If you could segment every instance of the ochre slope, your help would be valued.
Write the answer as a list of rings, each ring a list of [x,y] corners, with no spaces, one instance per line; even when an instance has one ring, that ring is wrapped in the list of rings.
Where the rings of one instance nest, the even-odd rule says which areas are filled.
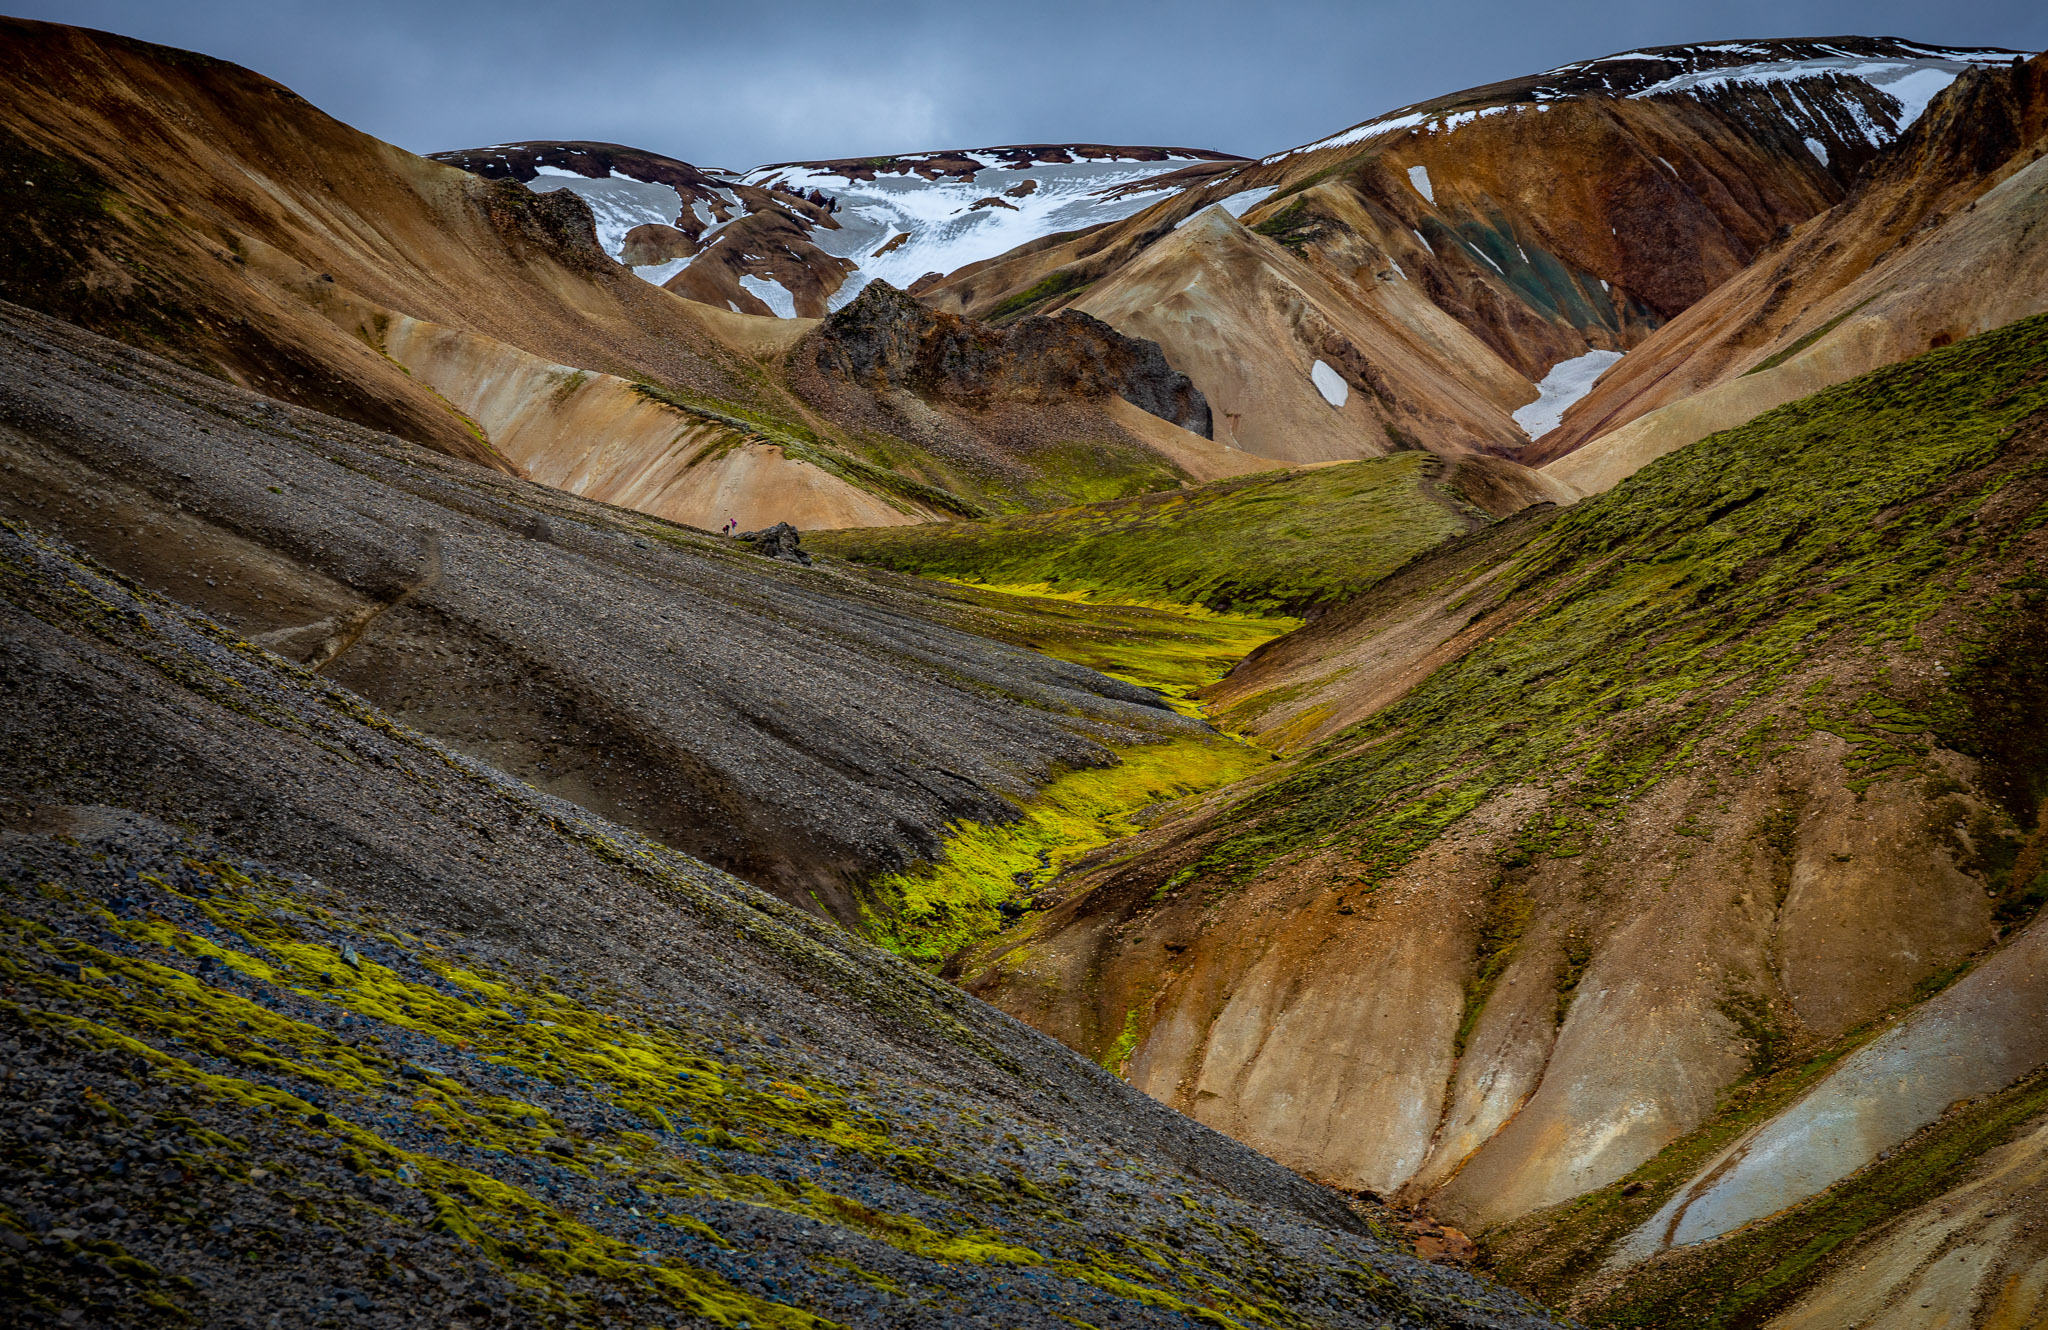
[[[1836,381],[2048,308],[2047,175],[2038,160],[2048,141],[2048,59],[2040,58],[1966,74],[1938,97],[1909,132],[1884,152],[1850,198],[1810,224],[1658,333],[1614,370],[1525,456],[1585,491],[1602,490],[1654,457]]]
[[[0,245],[0,295],[161,352],[211,374],[508,471],[522,467],[587,492],[711,526],[732,518],[866,524],[993,507],[1024,507],[1180,483],[1182,453],[1206,476],[1228,462],[1151,424],[1126,428],[1104,398],[1142,394],[1114,371],[1075,394],[1041,383],[1044,413],[909,410],[895,421],[864,392],[841,401],[842,424],[790,391],[784,356],[806,329],[735,316],[644,283],[598,248],[591,210],[570,192],[535,194],[514,178],[491,178],[408,154],[334,121],[272,81],[224,62],[81,29],[6,20],[0,42],[17,76],[0,89],[0,155],[22,185],[23,211]],[[559,370],[598,381],[574,404],[551,396]],[[658,390],[670,413],[641,408],[626,384]],[[607,163],[631,151],[600,145]],[[430,324],[431,339],[402,335]]]
[[[2048,898],[2038,825],[2047,780],[2040,699],[2038,563],[2048,556],[2048,322],[2038,317],[1856,380],[1662,460],[1605,495],[1489,528],[1417,561],[1362,601],[1267,647],[1220,687],[1225,720],[1305,752],[1206,816],[1124,842],[1037,898],[1043,912],[957,964],[970,988],[1088,1052],[1117,1054],[1131,1082],[1300,1169],[1346,1186],[1425,1197],[1445,1217],[1484,1229],[1631,1177],[1775,1074],[1857,1039],[2016,935]],[[1675,1166],[1654,1185],[1657,1200],[1688,1177]]]
[[[635,279],[596,250],[587,209],[568,197],[545,197],[418,158],[336,122],[271,80],[225,62],[80,29],[7,19],[0,34],[12,76],[0,92],[0,123],[9,174],[26,182],[0,271],[0,295],[129,339],[283,399],[336,412],[479,461],[493,456],[462,416],[324,314],[336,297],[483,335],[561,363],[747,398],[752,387],[722,364],[729,357],[677,301]]]

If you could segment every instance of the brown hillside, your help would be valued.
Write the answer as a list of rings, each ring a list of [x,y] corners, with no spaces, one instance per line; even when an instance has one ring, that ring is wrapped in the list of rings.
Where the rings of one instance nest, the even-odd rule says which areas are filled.
[[[1447,422],[1441,394],[1406,368],[1417,337],[1416,296],[1463,327],[1471,343],[1436,337],[1438,357],[1485,385],[1462,412],[1526,404],[1548,367],[1591,349],[1628,350],[1742,269],[1782,231],[1830,208],[1876,148],[1858,124],[1894,134],[1900,103],[1854,74],[1857,62],[1921,60],[1956,69],[1985,53],[1938,52],[1883,38],[1683,46],[1594,61],[1436,99],[1210,181],[1120,223],[965,269],[917,292],[940,307],[980,313],[1077,307],[1159,340],[1176,366],[1203,364],[1219,339],[1265,340],[1238,380],[1266,385],[1262,401],[1213,371],[1195,376],[1221,418],[1241,417],[1233,442],[1274,457],[1358,457],[1387,450],[1389,425],[1440,451],[1515,451],[1527,438],[1511,421],[1476,429]],[[1337,346],[1317,322],[1276,339],[1263,335],[1272,298],[1238,295],[1169,332],[1170,319],[1134,322],[1154,283],[1126,276],[1189,215],[1248,190],[1275,190],[1243,216],[1275,269],[1285,251],[1358,308]],[[1795,88],[1711,82],[1656,93],[1661,85],[1753,61],[1815,61]],[[1303,370],[1320,358],[1379,406],[1329,411]],[[1506,375],[1521,381],[1502,399],[1491,386]],[[1268,283],[1233,278],[1238,293],[1264,290]],[[1402,421],[1402,406],[1426,418]],[[1276,286],[1298,283],[1277,270]]]
[[[1828,384],[2048,308],[2048,238],[2041,225],[2048,183],[2038,160],[2048,144],[2048,58],[1966,74],[1932,103],[1920,121],[1881,157],[1851,198],[1808,225],[1648,341],[1604,379],[1529,455],[1532,465],[1557,460],[1558,474],[1587,490],[1603,488],[1657,455]]]

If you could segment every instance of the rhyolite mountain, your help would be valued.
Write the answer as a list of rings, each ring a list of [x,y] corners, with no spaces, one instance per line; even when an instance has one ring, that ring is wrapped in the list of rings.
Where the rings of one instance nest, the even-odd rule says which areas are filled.
[[[1633,50],[1413,106],[1260,161],[1192,150],[1036,145],[723,170],[604,143],[513,143],[426,160],[357,134],[249,70],[104,34],[5,20],[0,140],[22,204],[0,243],[0,885],[11,924],[0,952],[0,1297],[26,1323],[1237,1325],[2029,1326],[2048,1314],[2048,960],[2044,960],[2048,330],[2041,311],[2043,60],[1871,37]]]
[[[266,392],[500,469],[700,526],[863,525],[1053,504],[1256,469],[1221,446],[1135,407],[1174,390],[1095,374],[1082,392],[1037,392],[1058,423],[920,399],[917,387],[896,385],[844,423],[826,416],[789,384],[792,373],[816,374],[817,357],[799,346],[808,324],[749,318],[659,290],[604,253],[591,207],[571,192],[543,193],[408,154],[338,123],[278,84],[237,66],[105,34],[11,19],[0,23],[0,46],[19,75],[0,83],[0,147],[21,205],[0,246],[0,294]],[[1090,331],[1061,355],[1089,355],[1103,335]],[[1049,350],[1072,319],[1030,343]],[[878,411],[910,421],[893,433]]]
[[[610,144],[531,142],[439,152],[431,157],[485,176],[521,180],[537,191],[571,190],[592,204],[604,249],[644,277],[688,297],[741,313],[815,318],[846,304],[872,279],[907,288],[936,281],[955,269],[1055,237],[1105,226],[1246,160],[1209,150],[1101,145],[1017,145],[771,165],[742,173],[698,168],[672,158]]]

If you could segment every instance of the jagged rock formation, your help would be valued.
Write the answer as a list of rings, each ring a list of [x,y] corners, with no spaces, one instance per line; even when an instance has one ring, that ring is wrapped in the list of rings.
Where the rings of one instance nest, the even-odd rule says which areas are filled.
[[[909,391],[927,398],[984,410],[999,403],[1056,404],[1075,396],[1092,401],[1114,396],[1205,439],[1212,436],[1208,404],[1185,375],[1170,367],[1156,344],[1126,337],[1096,318],[1072,312],[1049,318],[1030,318],[1002,329],[933,311],[884,282],[874,282],[848,307],[825,321],[805,347],[820,372],[883,393]]]
[[[733,538],[751,545],[757,554],[809,567],[814,561],[801,547],[801,533],[785,521],[763,530],[739,533]]]
[[[1528,437],[1507,414],[1531,400],[1549,368],[1594,349],[1627,350],[1741,269],[1779,233],[1833,205],[1857,171],[1956,71],[2012,53],[1953,51],[1882,38],[1694,45],[1628,53],[1436,99],[1206,181],[1112,226],[986,262],[917,291],[939,307],[977,314],[1077,307],[1154,341],[1194,379],[1232,430],[1221,436],[1251,451],[1286,459],[1358,457],[1388,450],[1390,430],[1440,451],[1514,452]],[[1257,234],[1176,253],[1165,283],[1150,251],[1175,241],[1174,226],[1217,203]],[[1347,387],[1338,403],[1310,377],[1318,360]],[[1275,316],[1300,303],[1315,315],[1275,337]],[[1444,377],[1473,379],[1478,391],[1446,391]],[[1313,283],[1278,257],[1283,251],[1313,271]]]
[[[1078,1057],[881,951],[698,862],[445,748],[337,686],[10,520],[0,525],[0,904],[10,919],[0,944],[0,1041],[10,1073],[0,1080],[0,1276],[15,1325],[154,1322],[531,1325],[682,1321],[768,1327],[1255,1323],[1513,1328],[1557,1324],[1518,1295],[1407,1256],[1335,1196],[1149,1101]]]
[[[2041,225],[2048,201],[2048,57],[1968,72],[1935,99],[1905,135],[1878,157],[1851,197],[1768,252],[1634,352],[1527,454],[1582,490],[1601,490],[1655,457],[1834,382],[2048,308],[2048,230]]]
[[[1085,1050],[1118,1057],[1132,1083],[1320,1178],[1421,1199],[1459,1227],[1493,1229],[1499,1269],[1603,1321],[1756,1324],[1809,1289],[1821,1308],[1874,1286],[1899,1296],[1943,1250],[1964,1264],[1936,1307],[2002,1325],[2045,1255],[2040,1234],[2016,1222],[1972,1239],[1934,1223],[1943,1191],[1981,1211],[2022,1183],[2048,1102],[2028,1075],[2048,1053],[2035,1036],[2044,776],[2038,572],[2048,500],[2048,321],[2036,317],[1856,380],[1696,444],[1571,509],[1533,510],[1450,543],[1251,659],[1211,692],[1224,720],[1296,755],[1291,765],[1207,810],[1115,846],[1049,890],[1019,928],[956,963],[968,987]],[[1808,1236],[1869,1230],[1926,1202],[1918,1244],[1882,1232],[1813,1260]],[[1628,1268],[1665,1243],[1694,1243],[1793,1203],[1770,1227]],[[1888,1261],[1881,1283],[1859,1281],[1859,1249]]]
[[[949,628],[965,613],[944,600],[755,557],[741,545],[457,463],[359,427],[276,404],[9,306],[1,311],[0,446],[8,471],[0,511],[82,544],[117,571],[191,603],[238,634],[321,671],[442,742],[822,913],[858,924],[861,882],[935,848],[950,822],[1014,816],[1012,802],[1059,768],[1106,764],[1112,747],[1198,731],[1144,689]]]

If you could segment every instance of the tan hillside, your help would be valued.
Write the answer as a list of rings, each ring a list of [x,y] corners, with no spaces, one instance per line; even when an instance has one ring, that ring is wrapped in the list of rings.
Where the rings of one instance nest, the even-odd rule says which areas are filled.
[[[888,402],[784,363],[807,326],[745,317],[661,290],[606,255],[584,200],[416,157],[340,124],[272,81],[228,63],[87,30],[6,19],[0,38],[12,68],[34,72],[0,88],[0,157],[22,185],[22,212],[0,247],[0,295],[113,335],[288,402],[319,408],[498,469],[519,471],[689,523],[870,525],[994,507],[1025,508],[1165,486],[1234,470],[1227,455],[1166,419],[1136,423],[1110,400],[1149,399],[1135,381],[1095,378],[1077,395],[1042,384],[1037,397],[1053,423],[967,404],[928,403],[907,383]],[[599,144],[570,158],[632,156],[640,170],[691,185],[688,166]],[[794,372],[841,414],[821,413],[788,386]],[[1030,343],[1057,358],[1057,335]]]

